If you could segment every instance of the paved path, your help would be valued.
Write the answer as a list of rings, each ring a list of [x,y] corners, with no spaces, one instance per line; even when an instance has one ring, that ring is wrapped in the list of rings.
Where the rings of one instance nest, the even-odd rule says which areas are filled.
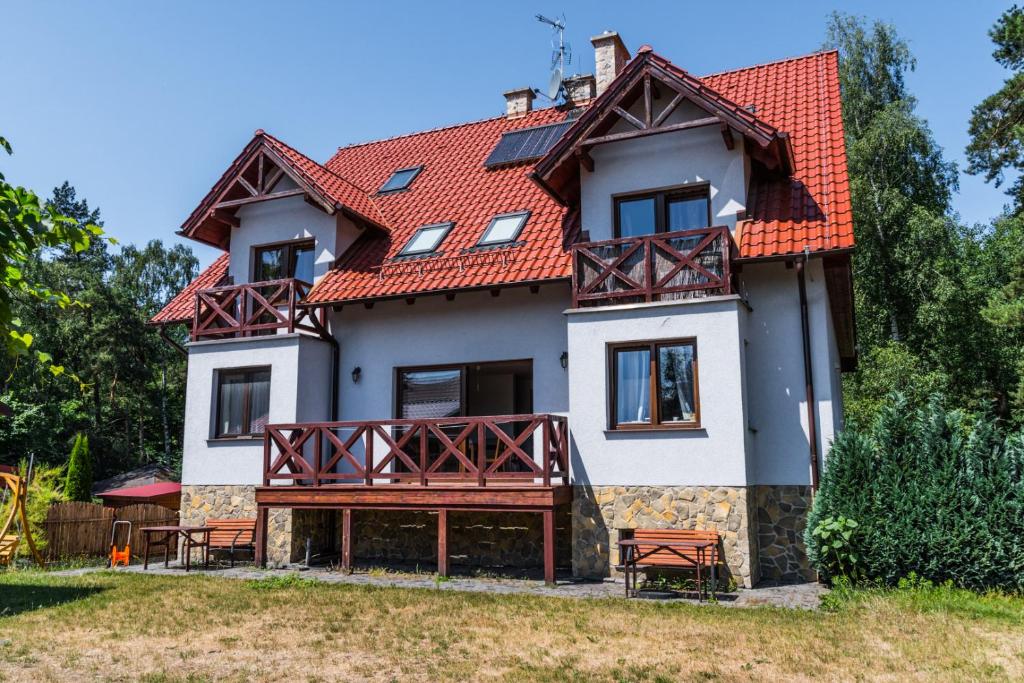
[[[442,581],[432,574],[391,572],[383,573],[360,571],[350,574],[319,567],[301,571],[260,569],[245,566],[232,568],[193,569],[191,573],[227,578],[254,580],[286,576],[293,574],[305,579],[341,584],[385,587],[418,588],[499,594],[527,594],[548,597],[586,599],[624,599],[624,587],[621,580],[588,581],[560,578],[553,588],[536,579],[453,576]],[[719,594],[719,605],[735,607],[780,607],[798,609],[816,609],[827,588],[815,583],[804,583],[741,589],[732,594]],[[115,570],[137,573],[184,576],[181,566],[173,561],[167,570],[161,564],[153,565],[144,573],[141,564]],[[54,571],[53,576],[75,576],[106,570],[98,566],[78,569]],[[680,599],[681,602],[697,603],[692,599]]]

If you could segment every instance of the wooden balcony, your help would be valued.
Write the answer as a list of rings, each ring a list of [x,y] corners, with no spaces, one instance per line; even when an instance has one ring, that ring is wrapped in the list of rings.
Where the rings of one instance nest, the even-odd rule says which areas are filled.
[[[292,333],[300,331],[321,336],[327,335],[323,319],[324,309],[313,311],[298,305],[311,288],[310,284],[293,278],[223,286],[197,291],[191,336],[193,341],[258,336],[283,332]]]
[[[399,419],[393,420],[267,425],[264,436],[264,486],[285,485],[313,489],[349,484],[359,484],[367,487],[385,485],[486,487],[495,485],[542,486],[569,483],[568,428],[566,418],[547,413],[504,416],[460,417],[420,420]]]
[[[679,300],[734,293],[732,261],[738,256],[738,250],[727,227],[720,226],[692,230],[664,233],[594,242],[573,244],[573,306],[577,308],[621,304]]]

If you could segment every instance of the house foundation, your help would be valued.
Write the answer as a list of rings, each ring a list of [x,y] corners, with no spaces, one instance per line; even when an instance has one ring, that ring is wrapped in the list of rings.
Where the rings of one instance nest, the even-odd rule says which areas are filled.
[[[755,487],[757,539],[761,579],[783,582],[816,581],[818,576],[810,567],[807,556],[804,535],[812,500],[810,487],[805,485],[781,485],[767,486],[761,485]]]

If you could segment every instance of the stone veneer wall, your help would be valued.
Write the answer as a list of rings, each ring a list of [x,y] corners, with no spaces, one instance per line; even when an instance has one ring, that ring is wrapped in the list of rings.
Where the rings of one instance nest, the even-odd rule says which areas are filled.
[[[784,582],[807,581],[816,580],[816,575],[809,565],[804,540],[804,533],[812,499],[809,486],[799,485],[785,485],[767,486],[755,486],[757,517],[757,536],[762,579]]]
[[[753,490],[744,487],[653,486],[575,486],[572,510],[572,541],[574,573],[579,576],[593,578],[608,576],[619,561],[618,548],[619,530],[636,528],[714,529],[721,535],[726,568],[738,584],[748,587],[756,583],[759,577],[756,539],[752,536]]]
[[[247,485],[183,485],[181,501],[181,525],[204,525],[207,519],[238,518],[256,518],[255,487]],[[267,566],[283,566],[293,561],[292,522],[292,510],[274,509],[269,512],[268,519],[267,550]],[[193,560],[199,557],[199,551],[193,551]]]

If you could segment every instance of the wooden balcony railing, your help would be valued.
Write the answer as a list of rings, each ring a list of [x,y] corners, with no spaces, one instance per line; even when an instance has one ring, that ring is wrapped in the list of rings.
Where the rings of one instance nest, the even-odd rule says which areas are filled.
[[[728,227],[715,227],[577,244],[573,245],[573,306],[578,307],[673,300],[734,293],[735,289],[732,280],[731,263],[738,253]]]
[[[367,485],[398,483],[426,486],[439,483],[483,486],[497,482],[551,486],[553,479],[569,484],[568,427],[566,417],[547,414],[526,414],[505,416],[462,417],[419,420],[402,419],[374,421],[281,424],[267,425],[264,435],[264,485],[281,484],[316,487],[343,483]]]
[[[302,331],[323,336],[325,332],[322,307],[319,313],[297,306],[312,286],[307,283],[293,278],[216,287],[198,291],[196,297],[191,340],[232,338],[272,334],[279,330],[290,332]]]

